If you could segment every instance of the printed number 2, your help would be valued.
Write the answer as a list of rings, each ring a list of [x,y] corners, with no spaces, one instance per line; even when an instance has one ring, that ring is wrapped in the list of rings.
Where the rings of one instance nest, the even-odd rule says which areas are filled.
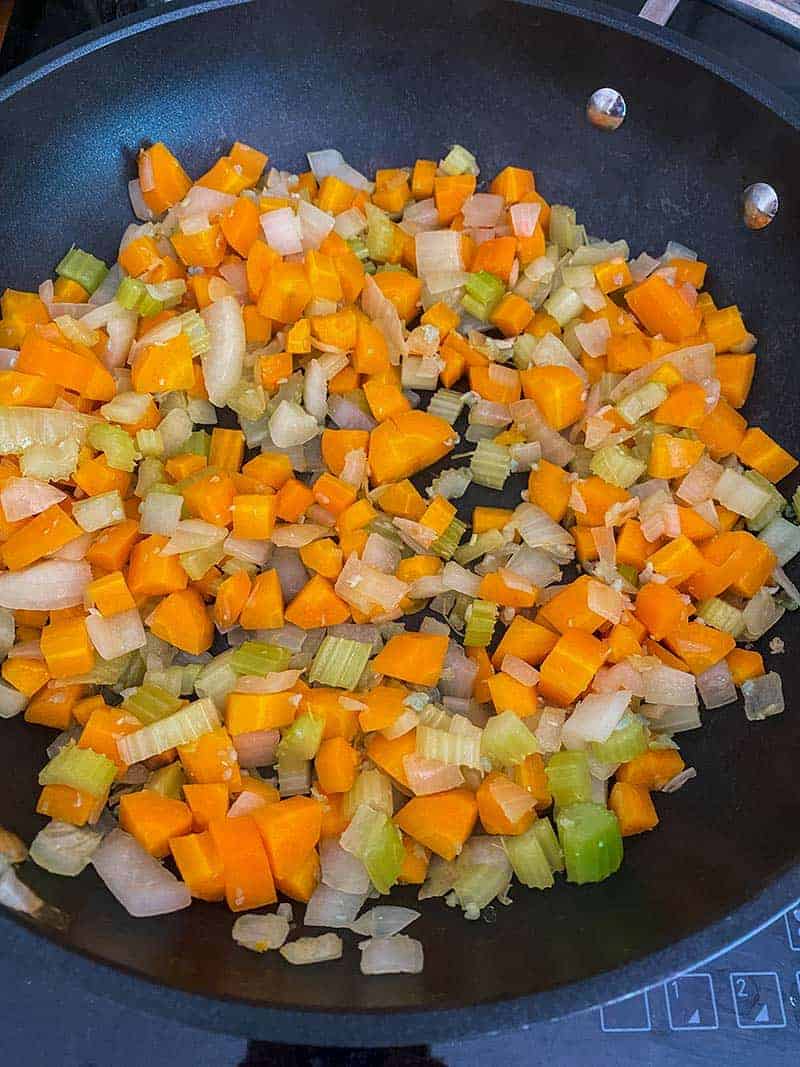
[[[737,998],[747,998],[746,986],[746,982],[744,978],[739,977],[735,980],[736,990],[736,994]]]

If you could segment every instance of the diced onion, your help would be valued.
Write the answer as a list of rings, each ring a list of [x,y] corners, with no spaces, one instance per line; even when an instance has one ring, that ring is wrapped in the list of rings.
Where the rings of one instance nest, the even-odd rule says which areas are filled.
[[[0,607],[18,610],[32,610],[53,611],[82,604],[85,589],[92,580],[91,566],[82,561],[74,562],[51,560],[17,571],[8,571],[0,575]]]
[[[333,889],[324,883],[319,883],[307,904],[304,922],[304,926],[321,926],[335,928],[347,928],[352,924],[366,899],[367,893],[352,894]]]
[[[241,306],[235,297],[224,297],[205,308],[201,314],[209,334],[209,349],[201,355],[204,381],[211,403],[218,407],[223,407],[233,389],[241,379],[246,345],[245,329]]]
[[[323,962],[341,958],[343,951],[343,944],[341,938],[331,932],[317,937],[305,937],[283,945],[279,950],[281,955],[292,965],[305,965]]]
[[[361,952],[360,968],[362,973],[366,975],[403,973],[417,974],[422,972],[424,965],[424,954],[422,944],[418,941],[404,935],[389,937],[375,937],[359,945]]]
[[[260,915],[249,914],[239,916],[234,924],[232,931],[233,939],[243,947],[258,952],[281,948],[289,935],[289,923],[286,918],[275,914]]]
[[[146,634],[138,610],[134,608],[128,611],[115,614],[107,618],[91,612],[86,619],[86,628],[92,644],[102,659],[111,660],[146,646]]]
[[[650,667],[642,673],[643,689],[643,697],[648,703],[675,706],[687,706],[698,703],[694,676],[663,664],[659,664]]]
[[[460,786],[465,781],[458,765],[446,763],[438,759],[431,759],[413,753],[403,756],[403,767],[409,787],[415,795],[429,795]]]
[[[108,835],[92,857],[92,863],[100,877],[112,894],[133,917],[147,917],[174,912],[190,906],[192,898],[188,888],[140,846],[136,840],[118,828]]]
[[[564,724],[562,737],[564,745],[569,749],[584,749],[589,741],[605,742],[618,725],[630,704],[632,693],[623,689],[611,694],[590,694],[580,701]]]
[[[280,740],[280,734],[278,730],[259,730],[238,734],[232,737],[232,741],[237,753],[239,765],[242,769],[248,770],[260,767],[270,766],[274,763],[277,747]]]

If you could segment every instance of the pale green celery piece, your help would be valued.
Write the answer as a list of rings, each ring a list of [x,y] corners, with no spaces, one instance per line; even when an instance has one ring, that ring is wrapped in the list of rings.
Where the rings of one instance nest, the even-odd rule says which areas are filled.
[[[122,758],[129,763],[139,762],[178,746],[190,744],[220,726],[220,719],[214,704],[209,700],[198,700],[163,718],[149,724],[119,740],[118,745]]]
[[[162,435],[158,429],[140,429],[136,435],[136,446],[143,457],[159,457],[163,455],[164,451],[164,445]]]
[[[40,785],[64,785],[80,791],[86,792],[98,799],[106,796],[117,773],[117,765],[106,756],[95,752],[88,748],[79,748],[71,741],[55,755],[40,771],[38,779]]]
[[[558,814],[556,820],[561,844],[564,854],[568,881],[579,884],[602,881],[618,869],[623,858],[623,846],[619,823],[615,814],[599,804],[580,802],[564,807]]]
[[[626,489],[638,481],[646,469],[645,461],[636,458],[628,449],[620,444],[605,446],[594,453],[590,463],[592,473],[615,486]]]
[[[20,468],[22,476],[36,478],[43,481],[63,481],[71,476],[77,466],[80,445],[77,439],[71,437],[56,444],[46,445],[34,444],[23,450],[20,461]]]
[[[440,496],[450,500],[461,498],[472,483],[472,475],[468,468],[462,467],[458,468],[448,468],[440,472],[425,489],[426,493],[429,498]]]
[[[547,764],[546,771],[549,786],[556,806],[560,808],[579,802],[588,801],[591,796],[590,772],[587,754],[583,751],[561,751],[553,754]]]
[[[493,634],[498,612],[498,607],[496,603],[475,598],[465,613],[466,629],[463,640],[464,647],[487,647],[491,641]]]
[[[115,301],[122,307],[128,310],[139,312],[139,304],[142,298],[146,293],[144,283],[137,279],[126,276],[121,279],[115,296]],[[160,306],[157,310],[161,310]]]
[[[177,318],[182,330],[189,341],[193,356],[196,357],[205,354],[210,348],[210,336],[203,320],[197,311],[192,310],[184,313]]]
[[[564,857],[550,819],[542,816],[533,823],[532,831],[536,836],[553,871],[564,871]]]
[[[225,404],[243,418],[253,423],[264,415],[267,405],[267,397],[261,384],[244,378],[231,390]]]
[[[395,228],[388,215],[373,205],[367,203],[364,208],[368,223],[366,242],[369,258],[376,262],[385,262],[391,257],[395,247]]]
[[[657,408],[668,397],[668,391],[663,384],[656,382],[648,382],[626,397],[616,406],[617,413],[631,426],[638,422],[641,418]]]
[[[133,493],[142,500],[154,485],[164,482],[164,465],[160,460],[154,457],[146,457],[139,464],[137,474],[137,482]]]
[[[136,449],[132,436],[120,427],[98,422],[90,427],[88,435],[88,441],[91,447],[103,452],[110,468],[133,473],[136,461]]]
[[[91,294],[100,286],[108,273],[108,268],[104,262],[91,254],[73,246],[58,264],[55,271],[57,275],[76,282]]]
[[[139,650],[125,656],[116,661],[110,661],[122,664],[117,670],[117,677],[110,682],[97,684],[108,684],[116,693],[120,694],[126,690],[137,687],[142,683],[145,671],[144,659]],[[95,673],[99,673],[100,668],[96,663]],[[77,682],[78,678],[69,680]],[[105,661],[98,661],[100,665]]]
[[[500,530],[492,529],[480,534],[473,534],[467,542],[459,547],[453,555],[454,561],[464,566],[507,543]]]
[[[314,716],[310,712],[306,712],[296,718],[292,724],[285,730],[277,751],[279,756],[300,760],[310,760],[315,757],[320,745],[325,726],[325,719]]]
[[[51,873],[66,877],[76,877],[88,865],[94,852],[99,846],[103,838],[101,833],[86,826],[79,827],[52,819],[37,835],[31,844],[29,852],[30,859],[43,869]]]
[[[389,515],[378,513],[367,528],[369,532],[378,534],[390,542],[397,547],[402,547],[403,543],[402,539],[397,528]]]
[[[224,709],[225,704],[228,694],[235,689],[240,675],[233,667],[232,662],[234,654],[233,649],[220,654],[203,666],[195,681],[195,690],[198,696],[209,698],[220,709]]]
[[[258,571],[258,565],[230,557],[222,563],[220,569],[227,576],[231,576],[241,571],[246,571],[251,577],[255,577]]]
[[[532,827],[522,835],[503,837],[503,843],[512,866],[515,875],[522,884],[530,888],[545,889],[550,888],[554,885],[553,870]]]
[[[516,338],[513,345],[513,361],[515,366],[520,370],[528,369],[531,365],[533,361],[533,356],[538,342],[536,338],[529,334],[523,333]]]
[[[421,723],[417,726],[416,741],[416,752],[422,757],[457,766],[464,766],[480,769],[481,763],[481,731],[476,727],[472,732],[460,734],[451,732],[449,721],[442,729]]]
[[[163,308],[170,309],[178,305],[187,290],[186,282],[182,279],[171,279],[158,283],[146,283],[145,288],[150,299],[161,304]]]
[[[431,546],[431,551],[446,561],[452,558],[466,529],[466,524],[455,517],[451,522],[447,529]]]
[[[588,477],[591,473],[591,461],[594,454],[583,445],[579,443],[573,446],[574,452],[573,458],[568,462],[568,468],[571,473],[577,474],[582,478]]]
[[[404,858],[404,850],[401,833],[386,813],[362,806],[357,815],[361,823],[361,830],[354,854],[361,860],[375,889],[382,894],[388,893],[397,880]]]
[[[755,470],[748,470],[745,474],[746,478],[765,491],[769,495],[769,499],[754,517],[746,521],[747,528],[755,533],[762,530],[777,516],[781,514],[787,502],[774,485]]]
[[[309,682],[349,690],[354,689],[360,679],[371,653],[371,646],[365,643],[328,635],[323,640],[314,658],[309,671]]]
[[[505,894],[512,874],[511,864],[500,840],[483,838],[479,842],[474,838],[467,842],[456,862],[455,869],[454,890],[459,903],[468,913],[472,911],[473,917],[477,917],[476,912],[487,906],[492,900]]]
[[[359,259],[363,263],[369,259],[369,251],[365,242],[359,236],[348,238],[346,242],[349,248]]]
[[[440,388],[432,395],[427,408],[428,413],[442,419],[453,426],[462,411],[465,401],[465,394],[448,389]]]
[[[539,751],[539,746],[535,737],[525,724],[514,712],[509,710],[498,715],[491,716],[484,728],[481,744],[482,754],[498,767],[512,767],[524,761],[527,757]]]
[[[185,780],[185,776],[180,762],[175,762],[151,772],[143,788],[152,791],[169,798],[178,800],[182,799],[182,790]]]
[[[700,603],[697,609],[697,616],[710,626],[738,638],[744,630],[745,625],[742,611],[718,597],[711,597]]]
[[[476,156],[462,145],[454,144],[447,155],[440,163],[440,168],[446,175],[453,176],[463,174],[472,174],[477,176],[479,172]]]
[[[461,301],[462,307],[475,317],[483,321],[488,321],[492,313],[500,302],[505,292],[505,287],[500,279],[486,271],[479,271],[469,275],[464,287],[464,294]]]
[[[90,671],[78,676],[72,676],[66,679],[57,679],[54,684],[58,688],[60,682],[64,685],[85,685],[92,684],[113,686],[126,676],[132,662],[136,657],[136,653],[130,653],[113,660],[102,660],[97,656],[94,667]]]
[[[154,685],[177,697],[181,695],[181,689],[184,668],[178,665],[146,671],[142,685]]]
[[[344,795],[343,814],[349,821],[361,805],[366,805],[389,816],[393,815],[394,805],[391,781],[385,774],[376,768],[360,770],[352,789]]]
[[[175,713],[181,707],[181,701],[178,695],[151,682],[142,685],[132,694],[126,698],[123,704],[125,710],[131,713],[144,725],[148,725]]]
[[[208,457],[210,450],[210,435],[206,431],[198,430],[190,434],[184,443],[183,448],[185,452]]]
[[[216,566],[225,556],[224,541],[219,541],[214,544],[204,548],[180,554],[179,558],[182,566],[192,580],[197,581],[201,579],[211,567]]]
[[[581,297],[575,290],[567,286],[562,285],[546,299],[543,306],[546,312],[550,315],[563,327],[573,319],[579,315],[585,306]]]
[[[617,728],[613,731],[605,742],[590,742],[589,750],[594,759],[599,762],[610,765],[628,762],[646,751],[648,745],[646,731],[640,719],[634,715],[626,713]]]
[[[240,675],[255,675],[264,676],[270,673],[282,671],[287,668],[291,657],[290,651],[280,646],[257,641],[245,641],[231,653],[230,664],[233,670]]]
[[[119,491],[116,490],[75,501],[73,505],[73,517],[76,523],[86,532],[94,532],[122,522],[125,518],[124,505]]]
[[[498,490],[503,488],[511,470],[512,461],[509,449],[485,439],[478,442],[470,463],[470,471],[474,482],[479,485]]]
[[[637,569],[633,565],[617,563],[617,570],[621,577],[633,587],[638,588],[639,582]]]
[[[193,694],[196,681],[202,670],[204,664],[198,663],[191,663],[183,666],[180,693],[186,696]]]
[[[575,251],[583,242],[580,238],[579,227],[577,226],[575,210],[569,206],[553,204],[551,208],[549,227],[549,240],[558,247],[559,252],[563,255],[567,251]]]

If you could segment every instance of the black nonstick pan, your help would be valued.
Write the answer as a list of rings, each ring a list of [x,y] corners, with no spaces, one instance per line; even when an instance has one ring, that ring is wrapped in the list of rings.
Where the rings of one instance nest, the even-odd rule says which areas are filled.
[[[439,156],[454,141],[475,149],[487,177],[512,162],[533,168],[545,197],[575,206],[590,231],[659,254],[669,239],[683,240],[711,262],[710,287],[719,305],[737,302],[759,340],[757,382],[746,414],[796,453],[800,450],[797,326],[800,304],[800,108],[757,79],[677,36],[598,6],[587,14],[559,0],[530,4],[486,0],[330,4],[215,0],[120,23],[21,68],[0,83],[0,287],[34,288],[73,241],[111,260],[129,215],[126,187],[141,143],[164,139],[196,176],[236,138],[264,148],[278,165],[301,170],[305,150],[334,146],[361,170]],[[657,832],[628,840],[623,870],[608,882],[582,889],[562,882],[548,894],[516,889],[513,907],[495,907],[491,921],[468,922],[441,902],[429,902],[413,931],[425,945],[426,967],[421,976],[362,977],[353,944],[340,963],[291,969],[278,957],[249,954],[231,942],[231,915],[222,907],[199,904],[163,919],[134,919],[125,914],[89,869],[77,880],[51,878],[29,863],[20,873],[46,898],[73,916],[65,934],[25,933],[21,943],[47,967],[133,1005],[203,1026],[280,1042],[381,1046],[453,1039],[567,1014],[668,977],[716,953],[800,897],[800,800],[796,714],[800,685],[795,626],[788,616],[780,630],[788,650],[776,663],[784,678],[786,714],[751,725],[739,705],[705,713],[704,730],[684,735],[682,749],[699,778],[658,804],[663,822]],[[2,723],[0,822],[30,840],[42,823],[33,812],[36,777],[50,733],[17,720]],[[750,183],[764,180],[777,188],[782,204],[773,225],[756,234],[741,225],[740,195]],[[616,133],[602,133],[583,117],[588,95],[610,85],[626,97],[629,117]]]

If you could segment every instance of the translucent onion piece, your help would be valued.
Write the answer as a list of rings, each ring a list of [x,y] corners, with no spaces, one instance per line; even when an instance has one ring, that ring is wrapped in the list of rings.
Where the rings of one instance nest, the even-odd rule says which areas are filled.
[[[260,730],[237,734],[232,738],[233,744],[238,756],[239,767],[246,770],[273,765],[275,761],[277,747],[280,740],[280,733],[276,730]]]
[[[102,659],[111,660],[146,646],[146,635],[138,609],[134,608],[127,611],[118,613],[106,618],[98,614],[89,614],[86,619],[86,628],[92,644]]]
[[[51,873],[69,877],[77,876],[88,864],[103,839],[103,834],[88,827],[77,827],[67,823],[53,820],[35,836],[30,849],[30,857],[39,866]]]
[[[418,796],[432,794],[445,791],[463,784],[464,778],[458,765],[443,762],[437,759],[429,759],[416,754],[411,754],[403,756],[403,766],[409,786],[414,794]]]
[[[140,846],[136,840],[118,828],[108,835],[92,857],[92,863],[101,879],[120,904],[134,917],[147,917],[174,912],[190,906],[192,898],[187,887]]]
[[[323,884],[336,891],[358,897],[364,896],[369,892],[370,886],[369,877],[361,860],[356,856],[342,848],[336,838],[324,838],[320,843],[321,877]]]
[[[364,903],[367,894],[350,894],[333,889],[321,882],[315,890],[307,904],[304,922],[304,926],[322,926],[334,928],[348,928],[355,920],[357,915]]]
[[[698,691],[705,707],[711,709],[722,707],[735,702],[737,698],[736,689],[727,663],[724,659],[696,677],[696,683]]]
[[[53,611],[82,604],[85,589],[92,580],[91,566],[82,561],[75,562],[52,560],[40,563],[19,571],[11,571],[0,574],[0,607],[18,610],[34,610]]]
[[[4,482],[0,494],[0,503],[7,522],[15,522],[29,518],[66,499],[66,493],[46,482],[24,477],[20,478],[11,477]]]
[[[605,742],[618,725],[630,704],[632,692],[623,690],[610,694],[591,694],[579,702],[565,723],[562,736],[564,745],[569,749],[584,749],[589,741]]]
[[[422,972],[424,965],[424,952],[420,942],[404,935],[389,937],[375,937],[358,945],[361,952],[360,968],[362,973],[367,975],[405,973],[417,974]]]
[[[643,697],[648,703],[678,706],[688,706],[697,703],[694,675],[660,664],[647,668],[642,674],[643,688]]]
[[[341,958],[343,951],[343,944],[341,938],[331,932],[317,937],[305,937],[284,945],[279,950],[281,955],[290,963],[294,965],[303,965],[323,962]]]
[[[235,297],[225,297],[209,305],[201,313],[209,334],[209,348],[201,357],[204,379],[210,402],[218,407],[223,407],[234,387],[241,380],[246,344],[245,330],[241,306]]]

